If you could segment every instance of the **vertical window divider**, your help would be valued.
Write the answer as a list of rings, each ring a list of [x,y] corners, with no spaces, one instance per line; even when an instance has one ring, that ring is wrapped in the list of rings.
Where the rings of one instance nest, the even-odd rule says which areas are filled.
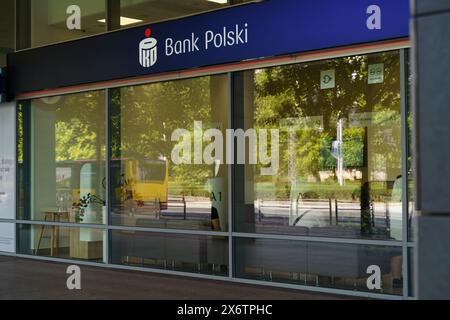
[[[15,51],[16,51],[28,48],[31,46],[31,0],[16,0],[15,3]]]
[[[409,191],[408,188],[408,148],[409,142],[408,136],[407,105],[407,88],[408,82],[407,78],[406,57],[406,49],[400,49],[400,92],[401,114],[401,119],[402,151],[402,177],[403,175],[402,184],[402,246],[403,256],[402,263],[403,285],[403,298],[408,300],[409,294],[409,273],[408,266],[409,262],[408,237],[408,217],[409,219],[408,196]]]
[[[106,135],[105,170],[106,184],[105,193],[106,211],[104,243],[104,251],[107,256],[103,258],[106,265],[111,265],[111,257],[112,255],[110,243],[112,238],[110,226],[111,207],[110,188],[111,171],[110,169],[112,152],[111,145],[111,88],[106,88],[105,97],[106,95]],[[120,0],[105,0],[105,7],[106,11],[105,16],[106,22],[105,31],[107,32],[120,29],[120,15],[121,7]]]
[[[111,95],[111,89],[107,88],[105,93],[106,101],[106,120],[105,118],[106,123],[105,128],[106,128],[105,155],[105,176],[106,180],[105,185],[106,215],[105,224],[105,228],[106,236],[104,233],[104,252],[106,253],[106,257],[104,257],[104,261],[108,266],[111,262],[110,243],[110,238],[111,238],[109,229],[110,223],[110,210],[111,206],[110,195],[110,178],[111,148],[111,129],[110,125]]]
[[[19,203],[19,179],[18,181],[19,173],[19,159],[18,144],[19,140],[18,135],[19,134],[18,113],[19,102],[16,99],[14,102],[14,128],[15,132],[14,136],[15,142],[14,140],[15,152],[15,174],[14,178],[15,186],[15,193],[14,202],[15,206],[14,215],[14,254],[18,254],[18,225],[17,220],[19,219],[18,215]]]
[[[234,270],[233,266],[234,256],[234,243],[233,239],[234,223],[234,198],[233,194],[234,186],[234,166],[230,164],[227,164],[228,176],[228,237],[228,265],[229,277],[231,280],[234,276]],[[233,113],[234,104],[233,100],[234,92],[234,88],[233,73],[228,73],[228,95],[227,93],[228,101],[227,103],[228,107],[228,124],[229,128],[234,128]]]
[[[228,221],[229,221],[228,226],[228,255],[228,266],[229,278],[232,279],[234,278],[234,241],[233,237],[234,227],[234,196],[233,191],[235,190],[234,185],[234,165],[227,164],[228,184],[228,212],[229,216]],[[230,129],[234,128],[234,123],[233,119],[234,111],[234,73],[230,72],[228,75],[228,113],[227,111],[228,119],[228,125]],[[229,6],[233,6],[236,2],[236,0],[229,0]]]
[[[120,0],[105,0],[105,7],[106,11],[105,16],[106,21],[105,32],[113,31],[114,30],[118,30],[121,28],[120,23]]]

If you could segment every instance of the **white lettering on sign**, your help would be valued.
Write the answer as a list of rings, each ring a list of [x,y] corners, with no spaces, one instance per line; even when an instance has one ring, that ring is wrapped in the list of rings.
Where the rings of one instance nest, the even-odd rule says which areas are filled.
[[[218,49],[249,44],[249,24],[247,23],[242,24],[237,24],[233,27],[225,27],[216,31],[208,30],[201,36],[193,32],[186,38],[181,38],[168,37],[163,40],[165,46],[164,53],[166,57],[171,57],[200,52],[203,50]],[[150,38],[151,34],[151,29],[148,27],[145,33],[146,39],[142,40],[139,45],[139,61],[142,67],[149,68],[157,63],[158,51],[157,43],[160,41],[156,38]]]
[[[193,33],[192,32],[190,37],[183,39],[174,39],[170,37],[165,40],[165,52],[166,56],[179,55],[201,51],[202,46],[206,50],[213,48],[222,48],[235,46],[249,43],[248,23],[245,23],[243,27],[237,24],[233,29],[225,27],[219,32],[215,32],[211,30],[206,31],[202,43],[205,45],[200,45],[201,41],[200,37]]]
[[[205,49],[207,50],[213,46],[216,48],[239,45],[248,43],[248,24],[246,23],[242,29],[239,25],[235,25],[235,29],[229,31],[225,26],[221,33],[216,33],[212,31],[207,31],[205,34]]]
[[[193,33],[192,33],[190,38],[189,38],[182,40],[175,41],[175,40],[171,38],[167,38],[165,42],[166,44],[166,56],[170,56],[174,54],[177,55],[194,52],[196,51],[200,51],[198,44],[199,38]]]
[[[372,5],[367,8],[367,14],[371,15],[367,18],[367,28],[370,30],[381,30],[382,26],[381,17],[381,8],[376,5]]]
[[[69,16],[66,21],[66,25],[68,30],[81,30],[81,9],[79,6],[75,5],[71,5],[67,8],[66,13],[71,16]]]

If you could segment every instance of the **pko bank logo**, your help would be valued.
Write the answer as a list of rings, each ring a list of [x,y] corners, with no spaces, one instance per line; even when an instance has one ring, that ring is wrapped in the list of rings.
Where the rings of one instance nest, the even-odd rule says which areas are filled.
[[[145,34],[146,38],[140,42],[139,47],[139,61],[141,66],[147,68],[149,68],[156,64],[158,58],[157,49],[157,41],[155,38],[151,37],[152,32],[150,28],[146,28]]]

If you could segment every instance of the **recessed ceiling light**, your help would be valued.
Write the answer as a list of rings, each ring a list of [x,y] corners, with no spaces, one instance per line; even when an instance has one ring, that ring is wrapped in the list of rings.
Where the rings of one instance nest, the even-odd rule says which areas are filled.
[[[125,26],[138,23],[143,22],[143,20],[136,19],[125,17],[120,17],[120,24],[121,26]],[[106,19],[100,19],[102,20],[98,20],[98,22],[105,23],[106,23]]]
[[[228,0],[209,0],[207,1],[212,2],[220,4],[227,4],[228,2]]]

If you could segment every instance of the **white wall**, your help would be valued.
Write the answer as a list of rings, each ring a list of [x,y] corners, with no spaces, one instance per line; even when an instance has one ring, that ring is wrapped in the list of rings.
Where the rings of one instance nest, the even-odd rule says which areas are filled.
[[[0,252],[15,253],[15,224],[13,223],[0,223]]]
[[[0,219],[15,219],[15,139],[15,103],[9,103],[7,104],[0,104]]]
[[[15,159],[15,103],[9,103],[7,104],[0,104],[0,219],[15,219],[15,214]],[[15,253],[15,227],[14,223],[0,222],[0,252]]]

